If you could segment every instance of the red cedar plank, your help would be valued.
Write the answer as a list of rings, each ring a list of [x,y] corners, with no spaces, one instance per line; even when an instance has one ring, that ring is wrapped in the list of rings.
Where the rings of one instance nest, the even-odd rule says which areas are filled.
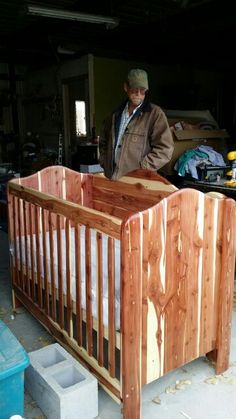
[[[215,213],[215,209],[218,204],[219,200],[218,200],[205,196],[204,219],[203,255],[202,285],[201,296],[201,323],[200,346],[200,354],[204,354],[211,351],[215,346],[216,337],[214,321],[215,312],[214,308],[216,304],[215,297],[215,289],[214,284],[217,280],[215,252],[217,244],[217,230],[218,218]]]
[[[42,230],[43,250],[43,256],[44,276],[44,286],[45,304],[46,312],[49,316],[50,311],[49,302],[49,291],[48,274],[47,255],[46,235],[46,223],[48,226],[48,219],[47,215],[48,213],[46,210],[42,209]]]
[[[94,200],[93,203],[93,208],[104,213],[114,216],[118,218],[123,219],[127,218],[135,212],[138,210],[132,211],[124,208],[118,207],[112,204],[98,200]]]
[[[21,185],[25,187],[30,187],[36,190],[38,190],[38,173],[36,173],[34,174],[26,177],[15,179],[14,178],[14,183],[20,184]]]
[[[81,205],[82,205],[89,208],[93,208],[93,175],[87,174],[81,174]]]
[[[24,230],[24,239],[25,257],[25,270],[26,286],[26,290],[29,296],[31,295],[30,288],[29,265],[28,260],[28,230],[27,226],[28,216],[27,218],[28,213],[27,208],[28,208],[28,204],[24,201],[23,202],[23,212]]]
[[[22,227],[23,223],[21,211],[21,204],[22,200],[18,198],[17,202],[17,206],[18,224],[18,228],[19,236],[18,234],[19,253],[19,259],[20,271],[19,276],[20,282],[20,286],[24,291],[24,278],[23,269],[23,265],[22,242]]]
[[[108,337],[109,335],[108,342],[108,370],[111,377],[115,378],[115,359],[116,341],[115,318],[115,270],[114,247],[114,239],[108,236],[108,249],[107,247],[108,255]]]
[[[112,190],[100,189],[94,186],[93,192],[93,196],[94,200],[98,200],[107,203],[123,208],[127,210],[135,212],[144,210],[160,201],[157,197],[152,198],[147,195],[141,190],[138,194],[138,190],[136,196],[134,195],[126,194],[122,191],[123,185],[120,185],[120,191],[116,190]]]
[[[141,391],[141,373],[140,369],[141,363],[141,285],[142,278],[140,242],[140,235],[141,229],[139,216],[131,218],[122,228],[121,237],[121,242],[122,246],[121,250],[122,278],[121,294],[122,300],[121,326],[122,340],[122,384],[123,406],[124,418],[140,419]]]
[[[219,317],[217,341],[216,373],[220,374],[228,368],[229,364],[230,345],[231,337],[232,317],[233,295],[234,284],[235,264],[236,242],[236,203],[231,199],[225,199],[224,208],[224,215],[222,229],[223,238],[222,243],[222,258],[221,275],[219,307]]]
[[[70,337],[73,337],[72,313],[72,299],[71,278],[71,248],[70,227],[70,222],[67,218],[65,223],[66,237],[66,285],[67,305],[66,309],[67,323],[67,331]]]
[[[167,215],[166,256],[166,292],[167,296],[165,310],[165,364],[164,371],[165,373],[194,358],[198,357],[198,344],[197,340],[198,334],[198,278],[199,254],[202,243],[198,235],[197,228],[197,217],[199,192],[192,190],[180,191],[168,198]]]
[[[98,176],[98,177],[94,176],[93,181],[93,190],[109,191],[112,193],[123,193],[124,198],[131,197],[135,198],[140,197],[146,197],[147,201],[156,203],[165,197],[169,196],[173,192],[165,191],[165,190],[146,188],[142,183],[137,180],[137,183],[131,183],[119,181],[119,180],[115,182]],[[159,187],[154,183],[157,188]]]
[[[14,264],[15,268],[13,271],[17,274],[13,276],[13,284],[15,284],[19,285],[19,262],[17,250],[17,208],[17,198],[13,197],[13,229],[14,247]]]
[[[148,227],[149,225],[149,213],[147,210],[143,215],[143,249],[142,272],[142,385],[146,384],[147,368],[147,326],[148,304],[147,298],[148,294],[148,274],[149,252],[149,244],[150,240]]]
[[[65,168],[61,166],[51,166],[37,173],[41,182],[41,190],[42,192],[51,194],[55,197],[65,199],[66,195],[65,171]],[[57,227],[57,216],[53,216],[51,220],[55,230]],[[65,228],[65,218],[61,216],[60,223],[61,228]]]
[[[182,310],[179,313],[180,303],[177,293],[178,286],[180,285],[182,289],[182,294],[184,294],[185,281],[180,283],[179,259],[178,242],[178,236],[180,229],[180,221],[179,217],[180,207],[180,197],[178,196],[173,199],[167,202],[167,213],[165,247],[166,251],[165,270],[165,290],[163,295],[161,295],[161,308],[163,312],[165,320],[164,341],[165,352],[164,355],[164,373],[165,373],[173,369],[181,362],[180,359],[181,356],[180,347],[182,348],[184,338],[183,333],[184,327],[181,327],[185,320]],[[163,223],[162,217],[159,222]],[[181,256],[184,257],[184,250]],[[163,213],[159,216],[163,217]],[[160,236],[159,239],[161,241]]]
[[[181,224],[182,248],[180,269],[180,277],[181,281],[184,285],[183,290],[181,308],[186,310],[185,319],[186,317],[186,336],[184,339],[184,362],[188,362],[191,360],[196,358],[201,355],[200,350],[201,312],[202,286],[201,288],[203,260],[204,226],[203,227],[203,238],[201,231],[199,235],[197,228],[197,220],[198,216],[204,223],[204,207],[205,201],[203,193],[195,190],[186,190],[181,202]],[[187,297],[183,294],[186,292]],[[201,257],[201,251],[202,253],[202,260]],[[198,214],[200,210],[200,216]]]
[[[30,246],[30,250],[31,270],[31,291],[33,302],[35,299],[35,269],[34,250],[34,239],[33,241],[34,236],[33,234],[35,226],[34,219],[35,219],[34,214],[33,205],[31,204],[29,204],[29,230]]]
[[[81,204],[81,177],[84,176],[80,173],[77,173],[73,171],[70,171],[66,170],[65,172],[66,186],[66,199],[71,202],[78,203],[76,204]]]
[[[82,346],[82,318],[81,287],[81,266],[80,255],[81,251],[80,234],[80,226],[77,224],[74,231],[75,237],[75,263],[76,285],[76,321],[77,341],[79,346]]]
[[[53,227],[52,218],[56,215],[49,212],[49,238],[50,258],[50,267],[51,287],[51,291],[52,311],[52,319],[57,322],[57,317],[56,298],[55,282],[55,278],[54,265],[55,261],[54,244]]]
[[[49,193],[59,198],[63,198],[63,181],[65,180],[64,169],[63,167],[57,166],[53,166],[51,167],[45,169],[47,170],[43,170],[39,172],[38,171],[38,176],[40,176],[41,184],[41,191],[45,193]]]
[[[87,347],[88,355],[92,356],[93,352],[92,326],[92,307],[91,278],[91,231],[90,229],[86,227],[85,230],[85,247],[86,261],[85,259],[86,267],[86,329]]]
[[[52,166],[44,169],[39,172],[41,187],[40,190],[45,193],[49,193],[54,195],[58,197],[62,197],[62,181],[63,175],[62,168],[58,166]],[[50,227],[48,223],[50,221],[51,229],[56,230],[57,223],[56,214],[55,214],[51,212],[50,220],[46,221],[45,227],[47,232],[48,230],[49,232]]]
[[[103,342],[104,336],[103,313],[103,281],[102,258],[102,234],[97,232],[96,236],[97,246],[97,302],[98,324],[98,334],[97,332],[98,340],[97,344],[98,350],[98,364],[103,367],[104,361],[104,357]]]
[[[62,249],[61,228],[61,218],[58,214],[57,217],[57,257],[58,277],[58,294],[59,314],[59,324],[62,329],[64,329],[64,305],[63,288],[62,267]]]
[[[156,349],[158,353],[157,356],[159,360],[158,371],[156,372],[157,376],[162,375],[162,370],[164,361],[162,358],[161,345],[165,338],[164,334],[164,330],[161,329],[161,321],[165,314],[165,308],[172,296],[172,288],[163,289],[162,280],[161,282],[160,264],[161,256],[164,245],[162,237],[162,228],[164,228],[164,216],[163,205],[151,209],[148,213],[144,215],[145,230],[144,231],[145,237],[143,254],[145,259],[145,272],[143,280],[146,282],[143,285],[143,304],[148,302],[144,298],[147,294],[147,292],[155,310],[157,322],[156,339]],[[146,331],[145,340],[147,339],[147,320],[143,312],[144,331]],[[144,369],[143,374],[143,379],[146,383],[146,377],[144,378]],[[147,306],[145,311],[147,312]]]
[[[220,291],[221,281],[222,258],[223,233],[224,234],[223,230],[224,212],[225,205],[225,201],[223,198],[222,200],[218,200],[218,212],[217,216],[218,220],[217,237],[216,248],[216,273],[215,294],[214,317],[214,322],[215,340],[217,339],[217,335],[219,311],[219,297],[221,290]]]
[[[35,211],[35,225],[36,245],[36,256],[37,276],[37,285],[38,303],[40,307],[41,309],[42,307],[42,292],[41,273],[41,263],[40,258],[41,260],[40,251],[40,208],[36,206],[34,207]]]
[[[217,225],[216,253],[216,264],[215,262],[216,277],[214,295],[215,295],[214,300],[215,300],[214,305],[211,309],[213,313],[213,333],[214,331],[213,337],[212,348],[215,348],[209,352],[207,352],[208,349],[207,347],[205,351],[207,356],[210,360],[216,362],[217,354],[217,334],[219,322],[219,305],[221,289],[221,280],[222,258],[222,254],[223,232],[223,222],[225,214],[224,213],[225,203],[225,199],[219,199],[218,202]]]
[[[147,179],[152,180],[156,180],[168,185],[171,185],[171,183],[165,178],[159,174],[155,171],[148,170],[146,169],[137,169],[125,175],[125,176],[137,178]]]

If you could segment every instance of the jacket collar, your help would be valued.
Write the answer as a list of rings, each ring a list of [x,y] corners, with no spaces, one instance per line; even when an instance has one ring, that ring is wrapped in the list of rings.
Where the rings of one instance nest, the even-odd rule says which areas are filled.
[[[135,116],[137,116],[141,114],[143,112],[150,112],[151,108],[151,104],[149,98],[146,96],[142,104],[139,108],[135,114]],[[127,101],[126,99],[115,111],[116,117],[119,117],[123,111],[127,103]]]

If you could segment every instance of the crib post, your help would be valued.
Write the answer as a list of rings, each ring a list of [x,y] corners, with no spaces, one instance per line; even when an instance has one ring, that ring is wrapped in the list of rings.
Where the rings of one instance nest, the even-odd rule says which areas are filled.
[[[212,355],[215,357],[216,365],[216,373],[219,374],[226,370],[229,366],[230,345],[232,318],[233,292],[234,284],[235,263],[236,243],[236,203],[231,199],[225,199],[224,206],[224,212],[222,242],[222,253],[221,276],[219,298],[218,324],[216,350]]]
[[[122,387],[123,411],[123,419],[138,419],[142,416],[140,415],[141,405],[141,309],[142,297],[141,292],[142,280],[141,257],[141,225],[140,216],[134,216],[124,225],[121,234],[122,238],[121,261],[122,270],[121,277],[121,353],[122,377],[121,376]]]

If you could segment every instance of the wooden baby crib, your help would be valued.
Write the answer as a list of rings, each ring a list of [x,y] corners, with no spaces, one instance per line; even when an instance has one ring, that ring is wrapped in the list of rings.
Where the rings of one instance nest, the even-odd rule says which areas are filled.
[[[236,203],[223,195],[213,196],[191,189],[178,190],[158,175],[147,176],[147,172],[134,173],[117,181],[110,181],[102,175],[82,174],[61,166],[52,166],[28,177],[11,180],[8,184],[9,236],[13,294],[13,303],[20,302],[52,333],[57,340],[77,356],[97,377],[102,386],[116,399],[123,403],[123,415],[125,419],[140,419],[140,401],[141,387],[172,370],[205,354],[210,354],[216,362],[216,372],[221,373],[228,367],[229,357],[236,241],[235,237]]]

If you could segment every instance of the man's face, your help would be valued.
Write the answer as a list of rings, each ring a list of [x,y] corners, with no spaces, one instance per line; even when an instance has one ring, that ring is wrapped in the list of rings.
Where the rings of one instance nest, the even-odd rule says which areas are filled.
[[[145,97],[145,95],[147,91],[147,89],[140,87],[142,88],[130,88],[128,84],[126,83],[125,82],[124,89],[128,96],[130,102],[136,107],[141,104]]]

